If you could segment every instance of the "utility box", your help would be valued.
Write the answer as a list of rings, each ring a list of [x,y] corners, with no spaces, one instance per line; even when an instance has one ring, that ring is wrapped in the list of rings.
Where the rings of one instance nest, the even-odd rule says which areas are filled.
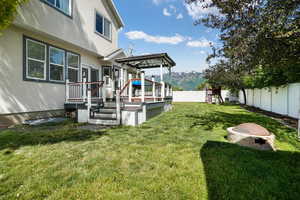
[[[77,122],[80,123],[87,123],[89,119],[89,113],[88,109],[77,109],[77,114],[76,112],[77,116]]]

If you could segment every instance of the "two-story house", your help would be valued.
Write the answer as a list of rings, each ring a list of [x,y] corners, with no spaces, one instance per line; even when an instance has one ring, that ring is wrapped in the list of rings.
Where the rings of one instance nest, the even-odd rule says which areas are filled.
[[[115,62],[118,59],[126,57],[122,49],[118,49],[118,32],[124,25],[122,20],[112,0],[32,0],[21,6],[15,20],[11,26],[3,32],[0,39],[0,124],[9,124],[21,122],[26,119],[30,119],[61,115],[64,113],[66,102],[77,106],[77,100],[83,101],[86,106],[87,88],[99,90],[91,95],[100,99],[115,99],[116,89],[121,90],[126,84],[129,78],[138,78],[142,68],[137,67],[138,62],[133,64],[126,61]],[[165,54],[151,57],[151,59],[159,59],[162,67],[170,67],[176,64]],[[74,96],[80,94],[80,98],[75,100],[71,98],[69,92]],[[95,83],[97,85],[83,85],[82,82]],[[81,87],[76,87],[79,82]]]
[[[70,82],[77,82],[85,78],[89,81],[101,81],[103,76],[119,75],[119,69],[113,60],[116,57],[123,57],[125,56],[122,50],[118,48],[118,32],[123,26],[123,22],[112,0],[90,0],[86,1],[78,0],[32,0],[20,8],[18,15],[10,28],[4,31],[0,38],[0,117],[4,122],[4,118],[14,121],[19,121],[34,115],[42,115],[57,114],[63,112],[65,97],[65,83],[68,78]]]

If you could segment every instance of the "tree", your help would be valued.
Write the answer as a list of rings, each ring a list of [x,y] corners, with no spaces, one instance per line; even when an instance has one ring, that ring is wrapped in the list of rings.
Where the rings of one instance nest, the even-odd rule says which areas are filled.
[[[209,81],[225,84],[229,87],[235,87],[239,89],[246,87],[256,87],[277,86],[289,83],[300,81],[300,0],[234,0],[209,0],[202,9],[216,7],[220,13],[209,14],[195,22],[197,24],[201,23],[208,27],[219,29],[221,32],[220,40],[222,41],[222,47],[218,49],[213,48],[213,53],[208,57],[208,61],[215,59],[217,60],[214,65],[210,66],[207,76],[213,79]],[[209,73],[216,74],[216,68],[224,74],[223,76],[210,76]],[[206,0],[187,0],[187,3],[204,2]]]
[[[207,80],[205,80],[205,81],[199,84],[196,88],[196,89],[200,91],[203,90],[204,90],[211,87],[209,84]]]
[[[172,86],[172,90],[175,91],[183,91],[183,89],[181,87],[177,86]]]
[[[1,0],[0,3],[0,31],[2,31],[8,27],[13,21],[17,12],[17,10],[21,4],[22,4],[28,1],[29,0]]]

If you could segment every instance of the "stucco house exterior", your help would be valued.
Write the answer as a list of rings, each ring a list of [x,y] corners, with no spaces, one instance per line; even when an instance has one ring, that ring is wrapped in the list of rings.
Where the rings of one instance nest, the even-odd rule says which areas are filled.
[[[118,32],[125,25],[112,0],[31,0],[28,4],[22,5],[16,18],[12,25],[4,31],[0,38],[0,124],[7,124],[18,123],[28,119],[62,115],[65,111],[65,104],[71,102],[66,98],[69,94],[69,83],[96,83],[100,86],[96,96],[103,99],[115,99],[116,90],[121,90],[128,81],[129,77],[134,78],[140,77],[141,69],[126,63],[115,62],[118,59],[126,57],[124,51],[118,47]],[[81,87],[80,91],[81,95],[87,97],[87,92],[82,90],[93,86]],[[161,67],[171,67],[166,65],[161,63]]]

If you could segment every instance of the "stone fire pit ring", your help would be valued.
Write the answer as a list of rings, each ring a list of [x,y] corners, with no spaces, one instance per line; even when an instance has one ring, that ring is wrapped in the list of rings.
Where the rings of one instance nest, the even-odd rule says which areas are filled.
[[[256,149],[263,150],[271,150],[275,151],[275,144],[274,146],[275,139],[275,135],[269,132],[268,130],[261,126],[254,123],[245,123],[239,125],[235,127],[231,127],[227,129],[228,134],[227,138],[229,142],[234,143],[235,143],[241,146],[245,146]]]

